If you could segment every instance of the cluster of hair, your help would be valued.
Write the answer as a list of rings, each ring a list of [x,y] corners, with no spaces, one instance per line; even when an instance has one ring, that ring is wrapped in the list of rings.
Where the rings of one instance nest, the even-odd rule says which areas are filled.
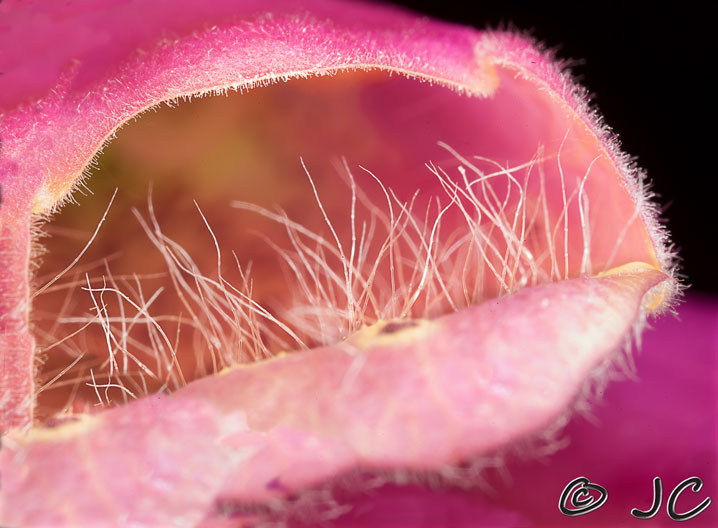
[[[281,210],[270,210],[247,202],[233,201],[231,207],[258,214],[279,224],[287,235],[284,242],[263,237],[274,250],[285,273],[291,296],[284,305],[267,306],[255,299],[251,263],[241,263],[232,250],[231,255],[241,280],[233,282],[223,276],[223,259],[228,258],[199,206],[196,211],[216,251],[216,270],[201,270],[187,250],[163,233],[149,194],[147,214],[132,211],[166,264],[165,285],[149,291],[143,284],[152,276],[114,276],[108,263],[103,261],[103,274],[95,278],[75,267],[100,230],[113,201],[86,246],[72,263],[35,292],[36,296],[63,289],[69,295],[78,287],[86,292],[90,309],[83,315],[58,314],[51,335],[63,325],[82,326],[44,347],[44,352],[63,346],[75,358],[65,368],[44,374],[39,391],[68,385],[92,387],[100,405],[124,402],[151,392],[176,390],[191,380],[182,372],[189,354],[195,361],[190,378],[202,377],[232,365],[268,358],[281,351],[296,351],[340,342],[364,326],[387,320],[436,317],[497,296],[507,295],[525,287],[591,273],[589,203],[583,188],[593,163],[567,193],[562,171],[563,211],[550,211],[546,198],[544,165],[560,162],[560,156],[545,157],[541,148],[530,161],[510,167],[482,157],[465,158],[447,145],[442,145],[459,163],[454,176],[433,164],[426,164],[439,185],[437,194],[423,197],[420,191],[403,200],[377,176],[363,168],[361,186],[345,161],[339,172],[346,183],[347,218],[332,219],[309,170],[303,165],[308,182],[307,191],[324,222],[324,230],[313,231]],[[580,269],[569,269],[568,247],[570,213],[579,215],[583,248]],[[105,351],[83,350],[70,343],[90,327],[102,328]],[[156,313],[152,305],[160,296],[171,294],[177,298],[177,313]],[[73,374],[73,368],[89,352],[97,359],[79,374]],[[529,195],[529,182],[537,178],[539,192]],[[61,281],[74,268],[73,279]],[[372,184],[376,193],[366,192]]]

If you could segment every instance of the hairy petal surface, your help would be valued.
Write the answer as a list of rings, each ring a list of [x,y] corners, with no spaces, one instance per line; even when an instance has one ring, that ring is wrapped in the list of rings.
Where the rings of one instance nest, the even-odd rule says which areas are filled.
[[[638,208],[638,215],[647,236],[655,267],[670,272],[671,258],[655,218],[655,210],[648,204],[632,167],[587,105],[582,93],[550,58],[518,35],[485,33],[419,18],[396,9],[353,3],[312,1],[300,8],[289,2],[203,2],[187,0],[180,10],[171,2],[138,3],[90,2],[46,6],[9,1],[0,5],[6,31],[0,32],[0,110],[0,184],[2,191],[0,258],[6,271],[0,279],[1,347],[5,367],[0,382],[3,389],[3,429],[13,425],[28,426],[32,410],[31,381],[33,344],[27,326],[28,273],[23,263],[30,260],[29,228],[33,212],[47,212],[66,197],[99,149],[123,123],[158,103],[191,94],[220,92],[229,88],[246,89],[269,82],[299,76],[328,74],[341,70],[379,68],[442,84],[460,91],[484,97],[492,96],[499,84],[498,67],[504,68],[507,81],[513,76],[528,80],[516,89],[546,92],[558,123],[568,116],[581,131],[580,144],[598,141],[620,183]]]
[[[679,511],[687,511],[708,497],[716,497],[718,421],[716,374],[718,370],[718,302],[712,298],[689,294],[677,310],[679,317],[664,317],[644,333],[641,353],[636,358],[637,379],[622,380],[607,387],[604,398],[591,409],[590,420],[577,413],[560,436],[570,442],[563,450],[536,459],[514,456],[504,459],[500,471],[489,470],[483,476],[484,488],[471,490],[439,490],[418,486],[385,485],[368,493],[358,493],[345,500],[354,508],[329,526],[345,528],[360,526],[377,527],[435,525],[504,527],[525,526],[544,528],[576,525],[577,519],[562,515],[557,508],[558,498],[566,485],[579,474],[605,487],[611,497],[601,508],[580,521],[595,526],[634,526],[667,527],[676,525],[666,514],[665,499],[672,489],[686,478],[699,475],[705,484],[698,494],[686,489],[678,504]],[[658,475],[663,479],[664,501],[662,509],[652,520],[634,519],[629,515],[632,508],[648,509],[653,500],[652,480]],[[696,527],[712,527],[718,523],[718,510],[712,505],[689,524]]]
[[[354,469],[435,471],[495,451],[564,419],[592,371],[612,358],[643,313],[663,309],[676,289],[672,256],[638,173],[560,65],[524,37],[508,33],[482,32],[427,20],[393,8],[350,2],[247,2],[187,0],[183,2],[87,2],[44,5],[9,0],[0,4],[0,324],[0,431],[9,431],[0,454],[0,522],[7,524],[193,524],[250,516],[252,504],[270,504]],[[491,104],[476,108],[489,124],[481,137],[494,159],[525,163],[540,146],[548,145],[550,157],[562,159],[572,178],[566,185],[560,162],[547,179],[552,221],[569,216],[565,185],[574,193],[574,218],[588,193],[609,231],[593,238],[601,266],[579,278],[569,278],[569,265],[584,260],[570,245],[594,227],[581,208],[581,225],[554,248],[565,260],[561,281],[529,288],[428,321],[415,320],[402,328],[378,322],[339,343],[231,369],[193,382],[171,395],[156,395],[54,427],[32,429],[34,344],[28,323],[33,220],[56,209],[71,193],[94,158],[123,124],[161,103],[187,97],[245,90],[292,78],[379,69],[438,85]],[[616,240],[626,243],[612,261]],[[597,167],[590,180],[587,164]]]
[[[355,341],[237,368],[193,382],[170,397],[149,397],[85,420],[8,439],[2,453],[4,522],[24,525],[47,521],[59,523],[193,521],[213,514],[214,505],[261,502],[297,491],[352,468],[434,470],[492,450],[556,421],[577,393],[585,376],[619,346],[647,290],[666,277],[658,272],[643,269],[596,279],[575,279],[533,288],[386,336],[370,328]],[[30,496],[78,497],[60,509],[52,500],[39,506]],[[166,502],[167,485],[172,488],[172,502]],[[50,466],[52,478],[41,478]],[[575,383],[558,382],[563,377]]]

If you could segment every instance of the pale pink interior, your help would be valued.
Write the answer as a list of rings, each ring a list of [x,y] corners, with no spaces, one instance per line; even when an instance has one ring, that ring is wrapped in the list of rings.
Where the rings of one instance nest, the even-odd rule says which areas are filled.
[[[344,157],[360,189],[380,208],[387,202],[380,186],[358,166],[366,167],[403,201],[409,201],[416,190],[420,190],[416,214],[422,216],[429,200],[440,196],[442,207],[450,201],[426,163],[442,168],[453,181],[460,182],[459,160],[436,142],[442,141],[485,173],[535,161],[526,180],[527,168],[511,172],[525,192],[523,218],[533,218],[533,229],[524,234],[525,246],[536,255],[546,254],[546,232],[551,233],[555,263],[545,258],[538,265],[550,280],[594,274],[636,260],[658,267],[650,241],[628,188],[601,144],[569,107],[507,69],[499,69],[500,88],[491,98],[468,97],[438,86],[382,72],[342,73],[330,78],[300,79],[239,94],[180,103],[181,109],[162,108],[126,126],[100,159],[100,170],[87,183],[94,196],[76,196],[82,206],[67,205],[47,228],[52,237],[43,241],[48,251],[37,277],[50,278],[79,252],[101,216],[115,187],[119,187],[118,198],[96,242],[77,266],[81,271],[94,262],[94,277],[101,277],[105,269],[96,265],[102,258],[116,254],[111,263],[113,274],[162,272],[162,264],[128,209],[133,206],[146,211],[148,181],[152,182],[154,207],[163,230],[189,250],[205,271],[217,266],[214,247],[192,201],[196,199],[226,253],[223,271],[232,276],[230,248],[236,251],[240,262],[255,261],[255,290],[261,302],[290,301],[292,285],[280,271],[277,257],[251,229],[278,241],[285,231],[273,223],[230,207],[232,200],[243,200],[271,209],[279,204],[290,218],[330,238],[299,160],[304,161],[342,241],[350,240],[349,210],[352,196],[337,163]],[[88,313],[79,287],[68,302],[67,290],[39,296],[35,302],[36,337],[42,347],[64,337],[80,326],[56,325],[57,316]],[[488,180],[499,201],[506,199],[505,216],[512,219],[518,203],[518,187],[504,175]],[[40,382],[49,380],[74,358],[65,344],[48,358]],[[506,292],[488,272],[481,280],[481,295],[470,298],[474,303],[533,284],[515,284]],[[440,239],[450,239],[452,232],[467,227],[459,211],[451,209],[442,221]],[[75,337],[75,347],[102,349],[103,334]],[[58,385],[40,396],[40,404],[54,392],[67,399],[69,386]],[[491,229],[487,233],[501,253],[504,249],[503,236]],[[363,209],[357,213],[357,224],[370,221],[370,215]],[[495,255],[488,257],[499,270],[508,265]],[[157,305],[171,311],[172,299],[160,299]],[[387,285],[386,265],[378,271]],[[470,180],[479,176],[468,170]]]

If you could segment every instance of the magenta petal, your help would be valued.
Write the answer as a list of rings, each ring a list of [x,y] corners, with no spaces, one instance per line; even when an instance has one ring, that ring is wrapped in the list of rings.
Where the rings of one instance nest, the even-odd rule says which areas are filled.
[[[20,524],[207,523],[248,520],[254,504],[265,507],[354,469],[437,471],[475,456],[486,455],[540,431],[566,416],[587,376],[611,358],[637,319],[666,305],[677,290],[671,254],[636,171],[583,100],[583,93],[549,56],[522,37],[508,33],[481,32],[422,19],[399,10],[362,3],[314,1],[298,7],[292,2],[203,2],[135,1],[41,6],[18,2],[0,3],[0,71],[0,182],[3,200],[0,216],[0,276],[1,431],[12,429],[0,457],[3,480],[0,521]],[[550,249],[563,257],[557,281],[509,288],[506,295],[430,321],[423,321],[396,335],[379,321],[335,344],[232,369],[191,383],[171,396],[153,396],[54,428],[32,428],[34,343],[28,326],[31,225],[35,214],[48,212],[70,193],[83,171],[120,126],[157,104],[186,96],[248,89],[291,78],[377,68],[439,85],[476,99],[467,122],[455,126],[507,163],[524,162],[545,145],[548,158],[563,161],[546,174],[545,231],[550,232],[548,208],[557,227],[562,214],[566,237]],[[535,515],[513,502],[482,501],[480,514],[507,526]],[[399,135],[380,117],[404,98],[418,97],[420,88],[404,89],[378,101],[376,134]],[[582,199],[590,194],[592,207],[613,212],[600,235],[588,240]],[[470,127],[484,118],[489,125],[478,135]],[[596,268],[584,266],[588,249],[594,252]],[[419,184],[400,173],[399,185]],[[577,202],[566,205],[566,187]],[[574,177],[564,182],[563,167]]]

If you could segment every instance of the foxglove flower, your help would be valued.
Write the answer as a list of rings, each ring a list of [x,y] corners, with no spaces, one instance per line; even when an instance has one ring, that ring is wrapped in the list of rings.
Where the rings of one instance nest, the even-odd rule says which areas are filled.
[[[0,280],[2,427],[0,522],[13,525],[219,525],[290,516],[317,503],[332,485],[369,486],[373,476],[402,481],[427,474],[456,485],[472,480],[493,456],[550,439],[617,363],[631,360],[622,352],[648,316],[669,308],[679,289],[668,239],[638,172],[560,64],[525,37],[513,33],[482,32],[431,21],[391,8],[351,2],[214,2],[83,2],[67,5],[2,4],[0,155],[1,213]],[[64,205],[105,173],[109,205]],[[54,214],[68,223],[52,230],[37,225]],[[62,239],[64,232],[89,243],[76,249]],[[166,101],[176,107],[138,118]],[[95,160],[99,173],[84,181]],[[49,241],[37,235],[42,228],[55,236]]]

